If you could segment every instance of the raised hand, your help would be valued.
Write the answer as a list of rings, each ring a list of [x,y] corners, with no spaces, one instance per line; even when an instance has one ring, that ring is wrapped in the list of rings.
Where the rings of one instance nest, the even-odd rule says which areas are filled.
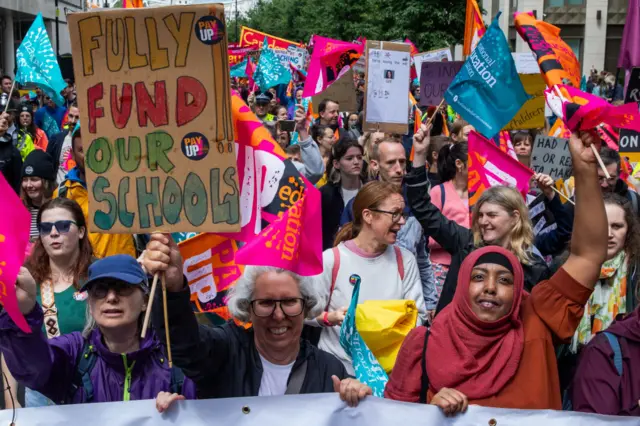
[[[24,315],[28,315],[33,309],[36,302],[36,284],[34,279],[26,267],[21,267],[16,282],[16,294],[20,311]]]
[[[178,247],[169,234],[155,233],[151,235],[150,240],[140,261],[148,273],[153,275],[158,272],[164,272],[168,291],[177,292],[183,290],[183,261]]]
[[[572,158],[573,168],[591,167],[591,164],[597,164],[598,162],[591,145],[594,145],[597,151],[599,151],[600,145],[600,139],[594,132],[582,131],[580,132],[573,132],[569,141],[569,148]]]
[[[413,146],[414,152],[413,167],[423,167],[426,163],[426,157],[428,148],[430,144],[430,133],[432,126],[431,122],[428,124],[421,124],[419,131],[414,134],[413,139]]]
[[[536,173],[533,178],[537,185],[542,191],[549,200],[553,199],[555,192],[553,191],[554,181],[549,175],[538,173]]]

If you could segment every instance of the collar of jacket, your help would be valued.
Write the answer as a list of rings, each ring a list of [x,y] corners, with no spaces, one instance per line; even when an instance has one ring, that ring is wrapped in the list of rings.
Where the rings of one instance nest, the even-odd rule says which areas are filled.
[[[145,338],[140,341],[140,347],[137,351],[131,352],[126,354],[129,367],[133,361],[136,361],[136,366],[139,367],[144,364],[153,356],[157,354],[159,358],[164,357],[163,349],[161,344],[157,339],[154,332],[150,330],[147,334]],[[122,354],[111,352],[103,341],[102,332],[97,328],[91,332],[88,340],[94,348],[97,355],[101,358],[113,369],[121,374],[125,374],[125,367]]]
[[[81,184],[87,190],[87,186],[85,181],[81,179],[78,167],[76,166],[67,173],[65,177],[65,180],[71,182],[75,182]]]

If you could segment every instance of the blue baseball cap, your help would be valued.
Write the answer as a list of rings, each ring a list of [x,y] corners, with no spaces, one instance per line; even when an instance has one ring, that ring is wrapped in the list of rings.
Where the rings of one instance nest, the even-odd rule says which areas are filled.
[[[79,291],[85,291],[94,283],[104,280],[113,279],[125,282],[131,285],[140,285],[146,293],[148,289],[148,280],[146,274],[136,259],[129,255],[112,255],[99,260],[90,265],[88,272],[88,278]]]

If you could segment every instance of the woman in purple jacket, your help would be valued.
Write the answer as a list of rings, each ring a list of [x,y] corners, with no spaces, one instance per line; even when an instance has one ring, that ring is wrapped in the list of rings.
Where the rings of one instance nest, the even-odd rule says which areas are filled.
[[[16,293],[20,309],[32,330],[30,335],[20,330],[6,312],[0,312],[0,350],[4,354],[7,366],[19,383],[43,394],[58,404],[123,401],[146,399],[154,399],[162,390],[179,393],[190,399],[195,399],[195,386],[179,370],[170,368],[165,355],[165,348],[152,331],[144,338],[140,338],[140,330],[148,298],[146,274],[133,257],[126,255],[115,255],[95,262],[89,268],[88,279],[80,291],[88,291],[88,312],[87,325],[82,333],[76,332],[49,339],[42,333],[43,313],[36,301],[36,284],[26,268],[21,268],[16,285]]]

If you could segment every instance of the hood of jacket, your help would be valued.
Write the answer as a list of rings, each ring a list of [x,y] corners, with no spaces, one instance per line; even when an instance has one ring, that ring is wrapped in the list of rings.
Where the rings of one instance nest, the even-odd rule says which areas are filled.
[[[86,183],[80,176],[80,171],[78,167],[76,166],[67,173],[65,177],[65,180],[72,182],[80,183],[86,190],[87,187]]]
[[[611,324],[606,331],[634,342],[640,343],[640,307],[637,307],[632,313],[621,320],[618,320]]]

